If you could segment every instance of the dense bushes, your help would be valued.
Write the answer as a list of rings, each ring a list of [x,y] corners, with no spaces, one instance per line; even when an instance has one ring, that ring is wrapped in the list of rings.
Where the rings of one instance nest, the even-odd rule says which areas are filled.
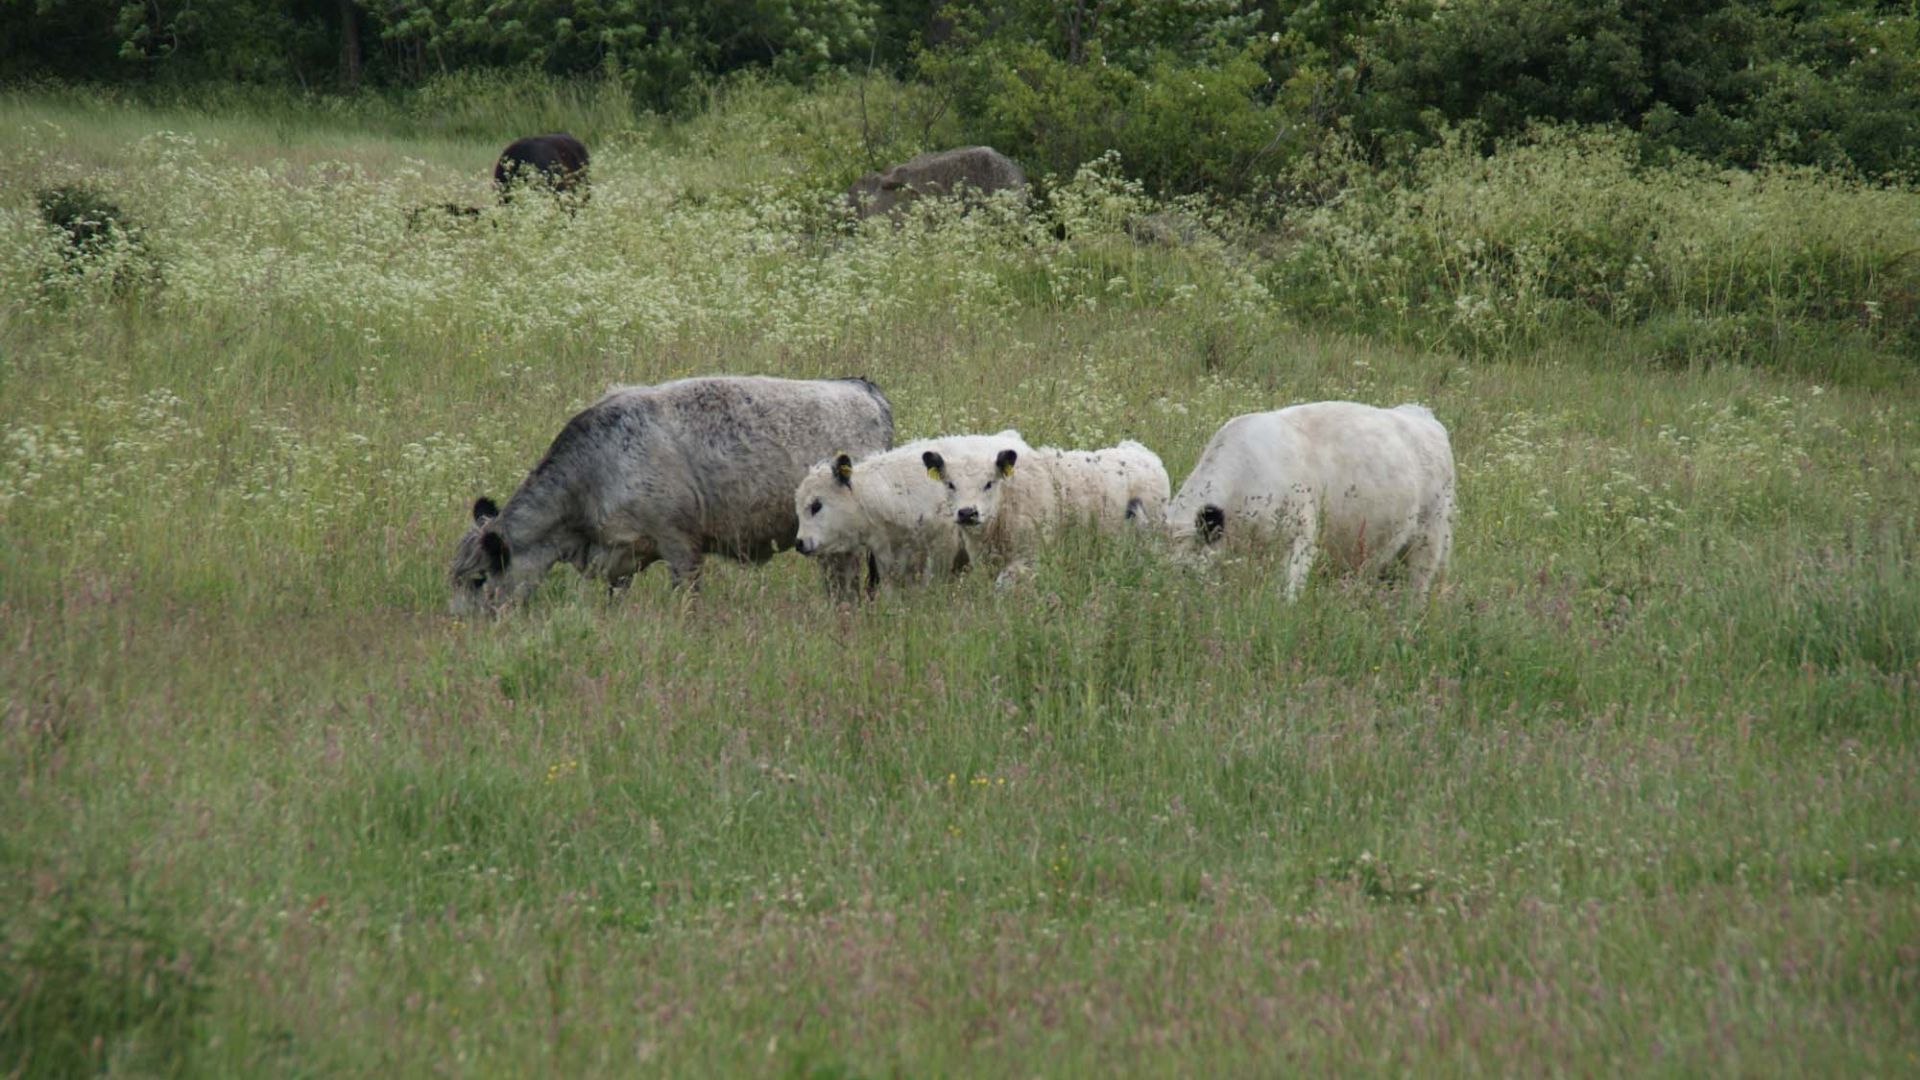
[[[1110,149],[1153,190],[1245,195],[1265,190],[1301,156],[1316,155],[1345,133],[1377,164],[1403,162],[1453,129],[1477,131],[1481,151],[1538,123],[1612,124],[1634,130],[1647,151],[1675,151],[1726,165],[1811,164],[1880,178],[1920,176],[1920,17],[1819,4],[1782,9],[1735,0],[1667,4],[1624,0],[1419,0],[1404,4],[1357,1],[1294,6],[1230,4],[1033,5],[1016,2],[969,4],[946,42],[920,55],[917,73],[951,97],[971,137],[1003,147],[1041,170],[1061,174]]]
[[[531,66],[550,73],[617,72],[643,101],[654,105],[672,102],[707,75],[761,65],[786,78],[804,78],[867,53],[875,43],[877,5],[867,0],[681,0],[647,3],[629,0],[575,3],[570,0],[411,0],[368,12],[381,40],[397,50],[394,77],[414,80],[450,66]]]
[[[1352,106],[1355,129],[1376,146],[1435,139],[1443,125],[1473,122],[1489,139],[1517,133],[1538,120],[1623,123],[1639,129],[1651,147],[1679,150],[1721,163],[1750,167],[1772,162],[1851,168],[1870,175],[1920,175],[1920,22],[1909,7],[1837,4],[1765,5],[1733,0],[1656,3],[1645,0],[1432,0],[1407,6],[1375,27],[1356,49],[1368,74]]]
[[[1849,181],[1805,167],[1773,166],[1752,172],[1715,169],[1695,159],[1644,165],[1632,134],[1618,129],[1546,127],[1482,156],[1474,136],[1457,131],[1423,154],[1404,180],[1364,177],[1325,205],[1287,218],[1292,242],[1272,266],[1275,291],[1320,318],[1420,336],[1438,335],[1469,351],[1524,351],[1581,326],[1637,327],[1664,324],[1685,337],[1673,358],[1690,362],[1702,357],[1796,365],[1802,327],[1822,326],[1824,336],[1859,335],[1896,351],[1920,342],[1920,231],[1912,192]],[[1651,342],[1649,359],[1665,362],[1663,345]]]
[[[1230,0],[951,0],[758,0],[564,3],[559,0],[415,0],[379,6],[344,0],[211,0],[177,9],[94,0],[47,0],[0,7],[0,78],[40,75],[153,85],[235,80],[302,88],[442,86],[466,72],[507,69],[611,81],[633,109],[688,109],[717,78],[748,69],[803,83],[831,70],[873,69],[925,83],[951,108],[961,137],[995,143],[1040,171],[1062,175],[1112,149],[1152,190],[1252,194],[1335,134],[1350,133],[1375,164],[1396,161],[1466,125],[1482,134],[1481,150],[1538,122],[1617,124],[1637,132],[1645,145],[1750,169],[1768,163],[1811,164],[1877,177],[1920,177],[1920,14],[1907,4],[1723,0],[1332,0],[1288,4]]]
[[[932,8],[928,0],[882,4],[869,0],[599,0],[581,4],[565,0],[408,0],[380,5],[348,0],[212,0],[176,7],[102,0],[44,0],[0,6],[0,76],[43,75],[85,80],[182,82],[232,80],[316,89],[376,85],[409,86],[456,71],[480,68],[531,68],[561,76],[615,72],[646,106],[664,106],[702,79],[741,68],[765,67],[784,77],[803,78],[854,59],[898,63],[905,59],[904,46]],[[883,46],[883,32],[900,44]]]
[[[103,281],[112,293],[121,294],[138,285],[158,283],[159,268],[148,249],[144,229],[133,223],[119,206],[85,185],[41,189],[34,198],[42,221],[58,234],[57,255],[46,267],[42,279],[55,288],[78,281]]]
[[[924,67],[958,97],[970,140],[990,144],[1023,161],[1034,171],[1063,176],[1108,151],[1117,151],[1128,170],[1157,191],[1244,192],[1262,167],[1279,160],[1289,119],[1284,110],[1259,94],[1269,78],[1252,49],[1231,52],[1201,63],[1185,63],[1171,55],[1156,55],[1140,72],[1098,61],[1072,64],[1033,44],[1023,44],[930,58]]]

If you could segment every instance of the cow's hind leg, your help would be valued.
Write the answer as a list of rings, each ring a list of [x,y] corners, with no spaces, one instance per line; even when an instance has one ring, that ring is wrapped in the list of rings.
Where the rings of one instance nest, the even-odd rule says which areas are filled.
[[[1416,537],[1407,557],[1410,591],[1414,597],[1425,597],[1434,584],[1444,580],[1451,547],[1451,531],[1449,522],[1439,521],[1431,524]]]

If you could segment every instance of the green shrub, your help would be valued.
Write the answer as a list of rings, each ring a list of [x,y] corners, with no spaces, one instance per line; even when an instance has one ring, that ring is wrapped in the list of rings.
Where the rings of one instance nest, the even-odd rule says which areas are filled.
[[[759,73],[742,72],[706,86],[696,115],[661,132],[662,142],[675,149],[695,150],[707,160],[735,159],[715,185],[738,186],[742,181],[773,180],[778,187],[819,192],[843,190],[862,173],[884,169],[924,151],[947,148],[964,142],[949,105],[925,84],[900,81],[886,75],[826,76],[806,90]],[[759,168],[742,172],[738,160],[753,161]],[[688,193],[697,199],[712,194],[710,190]]]
[[[86,187],[74,186],[40,190],[35,199],[44,221],[66,234],[71,251],[77,256],[96,255],[111,247],[122,237],[137,241],[137,231],[126,224],[123,213],[118,206]]]
[[[1355,127],[1377,153],[1411,141],[1431,145],[1447,126],[1474,123],[1486,138],[1482,150],[1538,121],[1626,124],[1642,131],[1649,145],[1748,168],[1772,162],[1852,169],[1876,177],[1920,176],[1920,18],[1905,14],[1711,0],[1682,4],[1556,0],[1433,0],[1398,9],[1353,39],[1367,79],[1352,108]]]
[[[66,186],[39,190],[35,200],[42,220],[59,234],[59,268],[48,277],[48,284],[62,284],[74,279],[105,282],[110,291],[118,295],[138,285],[158,282],[158,268],[148,249],[143,228],[134,224],[118,205],[86,186]]]
[[[1734,359],[1779,363],[1788,328],[1803,323],[1835,324],[1890,346],[1920,339],[1912,297],[1920,290],[1920,231],[1910,189],[1868,185],[1808,168],[1775,167],[1751,173],[1718,171],[1692,158],[1645,165],[1635,136],[1619,129],[1539,128],[1482,157],[1476,133],[1461,131],[1422,155],[1404,181],[1381,176],[1365,180],[1324,205],[1287,218],[1295,242],[1273,267],[1276,290],[1307,311],[1423,334],[1438,333],[1457,346],[1478,352],[1517,352],[1584,325],[1635,326],[1660,312],[1728,330],[1708,335]]]
[[[1157,193],[1207,191],[1224,195],[1243,193],[1283,162],[1292,116],[1282,104],[1267,98],[1271,80],[1252,46],[1188,61],[1170,52],[1157,53],[1139,71],[1106,61],[1095,44],[1084,62],[1069,62],[1034,44],[995,46],[969,54],[949,53],[922,61],[927,77],[957,96],[968,140],[990,144],[1021,161],[1034,173],[1064,176],[1105,153],[1117,152],[1129,171]]]

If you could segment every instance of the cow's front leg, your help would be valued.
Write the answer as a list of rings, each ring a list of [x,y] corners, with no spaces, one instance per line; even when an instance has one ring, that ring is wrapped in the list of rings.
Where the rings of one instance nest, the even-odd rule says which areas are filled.
[[[1317,552],[1317,546],[1312,535],[1303,533],[1296,536],[1290,546],[1286,567],[1285,599],[1290,603],[1296,600],[1307,583]]]
[[[662,556],[668,565],[672,586],[694,592],[699,590],[702,565],[702,551],[698,545],[686,539],[677,539],[663,545]]]
[[[864,551],[819,556],[824,588],[830,600],[837,603],[858,600],[864,591],[863,584],[871,557]]]

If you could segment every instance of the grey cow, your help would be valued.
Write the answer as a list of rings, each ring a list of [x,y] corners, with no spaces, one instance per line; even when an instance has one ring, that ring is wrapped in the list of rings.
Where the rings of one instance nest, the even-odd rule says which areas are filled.
[[[447,575],[457,617],[492,612],[527,595],[556,562],[566,562],[618,590],[654,561],[667,561],[675,585],[695,585],[705,553],[758,563],[793,545],[798,527],[792,494],[811,464],[840,451],[863,454],[886,450],[893,440],[891,404],[866,379],[794,380],[765,377],[707,377],[614,389],[570,420],[503,508],[483,497],[474,504],[472,525],[457,545]],[[856,553],[822,563],[827,588],[838,596],[857,593],[866,561]]]
[[[974,146],[922,154],[882,172],[865,174],[845,194],[859,218],[891,213],[918,198],[961,195],[965,192],[979,198],[1007,188],[1025,193],[1027,182],[1021,166],[988,146]]]

